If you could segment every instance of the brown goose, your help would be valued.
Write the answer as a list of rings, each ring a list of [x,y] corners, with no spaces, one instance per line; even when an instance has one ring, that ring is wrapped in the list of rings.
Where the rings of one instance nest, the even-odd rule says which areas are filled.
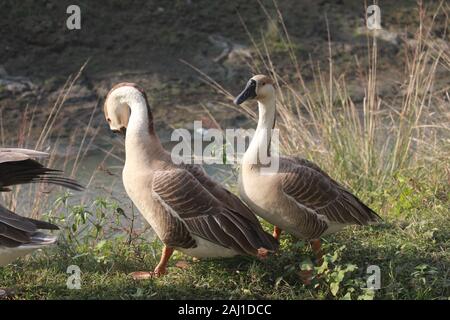
[[[364,225],[379,221],[378,215],[316,165],[304,159],[291,157],[279,157],[279,169],[273,174],[261,174],[262,165],[257,160],[259,155],[269,155],[271,132],[275,124],[276,104],[275,91],[272,80],[268,77],[263,75],[256,75],[250,79],[245,88],[235,99],[235,104],[239,105],[249,99],[256,99],[259,107],[259,119],[255,134],[243,158],[240,174],[239,189],[241,197],[247,205],[263,218],[274,225],[274,237],[278,239],[283,229],[298,238],[310,240],[314,251],[321,258],[320,244],[319,237],[339,231],[344,227],[351,224]]]
[[[39,229],[52,230],[57,230],[58,227],[49,223],[19,216],[6,208],[0,205],[0,266],[6,265],[21,256],[28,254],[35,250],[51,244],[55,243],[56,237],[47,235],[38,231]],[[73,180],[61,176],[59,171],[47,168],[32,158],[40,158],[48,156],[46,153],[24,149],[12,149],[0,148],[0,192],[10,191],[9,187],[17,184],[34,183],[42,182],[54,184],[80,191],[83,187]]]
[[[211,179],[200,166],[185,164],[177,165],[172,160],[171,154],[164,149],[154,129],[152,114],[144,91],[132,83],[124,83],[114,86],[109,92],[105,101],[104,112],[111,130],[125,134],[125,143],[126,159],[123,171],[123,182],[127,193],[161,240],[165,245],[160,261],[153,272],[134,274],[140,277],[165,274],[168,261],[174,249],[195,257],[229,257],[237,255],[250,255],[264,257],[268,251],[275,251],[278,246],[277,241],[263,230],[255,215],[234,195]]]

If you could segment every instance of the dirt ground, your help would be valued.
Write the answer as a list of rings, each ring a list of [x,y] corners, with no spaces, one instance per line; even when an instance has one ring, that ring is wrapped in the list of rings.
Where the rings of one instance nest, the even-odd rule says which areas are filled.
[[[73,2],[52,0],[22,1],[3,0],[0,5],[0,104],[3,126],[15,128],[26,106],[39,106],[39,116],[44,118],[58,97],[59,91],[69,76],[76,73],[85,62],[89,61],[64,108],[65,120],[58,124],[66,129],[68,135],[75,126],[88,121],[90,112],[96,103],[100,102],[114,83],[126,81],[138,82],[147,92],[161,127],[181,125],[206,116],[203,105],[209,105],[218,119],[226,124],[239,122],[240,115],[214,105],[224,99],[201,81],[198,73],[180,61],[185,60],[212,77],[232,92],[237,92],[252,72],[247,65],[255,55],[248,33],[252,35],[258,45],[264,40],[271,49],[278,70],[287,75],[293,72],[287,53],[280,44],[278,33],[283,27],[278,17],[277,6],[284,18],[285,25],[294,44],[297,57],[305,69],[306,81],[311,81],[307,64],[312,60],[328,67],[328,37],[330,36],[335,67],[355,81],[351,94],[362,95],[358,82],[354,57],[358,56],[364,65],[364,51],[367,45],[366,36],[359,31],[365,26],[364,3],[359,0],[321,1],[279,1],[276,7],[272,1],[243,0],[233,1],[182,0],[168,2],[159,0],[147,1],[76,1],[81,9],[81,30],[68,30],[66,26],[66,7]],[[402,39],[417,27],[416,1],[399,1],[381,4],[383,29],[388,33],[379,41],[380,55],[379,77],[381,94],[396,94],[390,90],[390,84],[403,72],[395,61],[402,53]],[[95,122],[102,126],[101,107],[97,110]],[[10,89],[2,79],[13,82],[17,85]],[[437,2],[427,1],[427,6],[436,6]],[[246,23],[248,34],[239,18]],[[437,27],[437,32],[445,33]],[[330,31],[328,36],[327,23]]]

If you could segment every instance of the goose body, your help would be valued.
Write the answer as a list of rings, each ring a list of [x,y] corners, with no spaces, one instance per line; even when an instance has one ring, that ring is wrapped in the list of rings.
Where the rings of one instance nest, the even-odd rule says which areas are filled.
[[[281,157],[279,161],[280,169],[276,176],[261,175],[258,169],[248,163],[243,165],[239,181],[239,192],[244,202],[260,216],[276,226],[300,239],[308,240],[317,239],[323,236],[337,232],[346,226],[354,224],[361,225],[369,224],[378,220],[377,216],[355,196],[319,169],[315,169],[313,163],[301,158],[287,158]]]
[[[271,131],[274,127],[276,110],[275,91],[270,78],[262,75],[257,75],[250,80],[242,93],[235,99],[235,103],[239,104],[250,98],[254,98],[258,101],[259,117],[257,128],[254,136],[243,158],[239,181],[239,192],[241,197],[247,205],[263,218],[276,226],[274,234],[277,238],[282,229],[298,238],[308,240],[315,240],[325,235],[336,232],[348,225],[364,225],[379,221],[379,216],[349,191],[333,179],[316,165],[305,159],[293,157],[279,157],[278,161],[279,165],[277,172],[261,174],[263,166],[258,160],[259,154],[269,154]]]
[[[200,258],[211,257],[231,257],[246,252],[239,247],[230,248],[225,245],[232,239],[223,230],[213,230],[219,227],[215,217],[210,216],[207,212],[216,210],[226,212],[227,208],[219,201],[202,185],[198,181],[192,173],[193,170],[198,170],[197,174],[204,178],[208,178],[202,169],[188,166],[181,168],[170,164],[170,155],[165,152],[159,156],[166,159],[158,163],[164,167],[152,169],[147,167],[144,162],[138,162],[126,161],[123,172],[123,182],[128,195],[161,240],[167,245],[188,255]],[[214,232],[219,237],[218,242],[210,232]]]
[[[24,256],[34,251],[56,243],[56,237],[43,233],[37,230],[58,230],[57,226],[49,223],[28,218],[22,217],[0,205],[0,266],[3,266],[12,262],[19,257]]]
[[[20,216],[0,205],[0,267],[8,264],[17,258],[30,253],[35,250],[42,248],[55,243],[57,238],[44,233],[38,230],[58,230],[57,226],[53,224]],[[26,149],[0,148],[0,191],[10,191],[9,187],[19,184],[32,183],[50,183],[76,190],[81,190],[82,186],[75,181],[61,176],[59,171],[45,167],[33,158],[43,158],[49,155],[45,153]]]
[[[162,146],[153,128],[153,118],[144,92],[134,84],[124,83],[113,87],[106,98],[104,111],[111,130],[126,133],[125,140],[126,159],[123,174],[123,182],[127,193],[165,246],[160,263],[153,273],[157,275],[165,273],[167,262],[174,248],[193,257],[229,257],[237,255],[245,255],[264,256],[267,252],[276,250],[278,245],[275,239],[264,232],[257,218],[240,199],[214,181],[206,174],[201,166],[174,162],[170,154]]]
[[[46,245],[42,244],[39,244],[35,245],[23,245],[19,247],[15,248],[0,247],[0,266],[4,266],[23,256],[25,256],[31,253],[36,250],[44,248]]]

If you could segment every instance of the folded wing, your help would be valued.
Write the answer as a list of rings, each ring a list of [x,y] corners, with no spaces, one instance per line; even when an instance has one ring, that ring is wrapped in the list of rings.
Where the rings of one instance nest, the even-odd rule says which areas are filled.
[[[352,224],[365,225],[379,220],[381,218],[377,214],[363,203],[355,196],[331,178],[316,165],[304,159],[282,159],[280,166],[280,172],[282,172],[282,189],[285,194],[297,202],[299,209],[299,213],[304,219],[303,224],[305,228],[305,232],[312,238],[316,237],[325,231],[329,222],[343,224]]]
[[[226,203],[221,202],[200,182],[207,178],[198,179],[186,169],[175,169],[173,170],[155,172],[153,182],[153,198],[161,205],[160,210],[183,224],[187,231],[192,234],[227,248],[231,248],[240,253],[255,255],[260,247],[275,251],[278,243],[268,234],[264,232],[256,218],[247,218],[246,213],[238,212]],[[195,175],[201,175],[198,171]]]

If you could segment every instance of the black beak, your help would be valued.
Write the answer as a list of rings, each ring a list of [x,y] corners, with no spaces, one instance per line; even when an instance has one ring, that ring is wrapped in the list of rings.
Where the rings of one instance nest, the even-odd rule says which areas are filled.
[[[237,105],[239,105],[246,101],[246,100],[255,98],[256,96],[256,81],[252,79],[247,83],[247,84],[244,90],[234,99],[234,103]]]
[[[126,134],[126,127],[121,127],[120,130],[112,130],[113,133],[114,131],[114,133],[123,135],[125,138]]]

